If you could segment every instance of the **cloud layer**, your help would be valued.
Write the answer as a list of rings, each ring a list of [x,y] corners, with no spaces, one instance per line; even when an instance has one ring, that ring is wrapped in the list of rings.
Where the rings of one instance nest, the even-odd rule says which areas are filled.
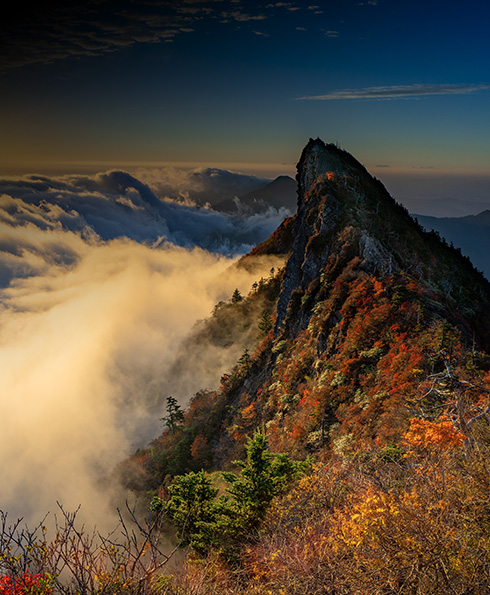
[[[197,319],[209,315],[216,301],[230,297],[235,287],[247,293],[254,279],[245,273],[225,274],[231,263],[229,258],[214,256],[197,248],[190,250],[172,247],[157,250],[130,240],[116,240],[103,244],[84,243],[71,232],[57,233],[56,242],[78,255],[77,264],[69,268],[42,261],[38,274],[16,281],[3,292],[0,314],[0,363],[2,370],[0,465],[2,476],[2,506],[15,516],[26,516],[31,520],[54,508],[56,499],[72,510],[80,504],[91,512],[98,511],[94,520],[100,522],[107,513],[107,495],[97,491],[97,484],[117,462],[159,434],[169,384],[162,371],[168,367],[180,343]],[[46,237],[35,240],[49,244],[51,233],[43,232]],[[176,398],[186,401],[191,395],[175,393]]]
[[[414,84],[412,85],[406,85],[375,87],[371,87],[360,89],[348,89],[335,91],[323,95],[307,96],[296,98],[299,100],[333,100],[356,99],[371,99],[380,100],[387,99],[410,98],[433,95],[457,95],[473,93],[482,90],[486,90],[490,89],[490,85],[486,84]]]
[[[0,366],[2,370],[0,456],[2,483],[0,508],[33,524],[60,501],[67,511],[82,505],[83,519],[103,526],[114,521],[102,481],[116,464],[159,434],[168,391],[184,404],[200,386],[195,370],[180,367],[181,374],[190,376],[177,383],[166,375],[195,321],[209,315],[217,301],[230,299],[235,288],[246,294],[257,277],[268,275],[271,262],[252,274],[231,266],[235,258],[228,253],[239,252],[265,234],[280,216],[276,210],[270,217],[233,218],[205,209],[160,200],[150,186],[124,172],[108,172],[91,177],[84,176],[7,178],[1,181],[0,216],[0,275],[4,286],[0,293]],[[218,359],[222,368],[207,369],[206,385],[232,365],[231,352]],[[206,247],[221,248],[221,254],[209,252]]]
[[[0,179],[0,223],[2,230],[0,237],[0,286],[6,286],[12,278],[29,276],[42,259],[48,265],[53,261],[68,267],[78,260],[77,252],[72,249],[72,243],[107,241],[122,237],[156,246],[167,242],[184,247],[198,246],[211,251],[231,255],[244,253],[268,237],[289,212],[271,208],[264,216],[234,217],[206,208],[192,206],[192,197],[204,199],[214,193],[218,196],[240,188],[247,189],[252,185],[259,185],[260,180],[251,176],[243,176],[220,170],[195,170],[185,173],[166,169],[163,178],[147,170],[147,176],[155,190],[132,175],[121,171],[112,171],[91,176],[73,176],[51,177],[31,175],[19,179],[9,178]],[[188,201],[186,205],[168,199],[163,201],[156,195],[157,190],[165,197],[169,194]],[[74,240],[68,244],[59,241],[63,231],[74,232]],[[43,231],[51,231],[49,246],[39,240]]]
[[[214,207],[222,201],[236,196],[240,197],[269,183],[270,179],[230,171],[217,168],[205,167],[199,167],[191,170],[172,167],[157,168],[139,168],[134,171],[138,179],[148,184],[158,197],[174,199],[182,203],[204,205],[208,204]]]

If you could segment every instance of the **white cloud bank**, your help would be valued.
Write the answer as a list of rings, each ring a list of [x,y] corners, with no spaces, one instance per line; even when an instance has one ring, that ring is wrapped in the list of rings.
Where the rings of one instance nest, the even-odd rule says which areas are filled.
[[[212,206],[218,205],[220,201],[236,196],[242,196],[263,186],[270,182],[270,179],[230,171],[213,167],[200,167],[189,170],[173,167],[165,167],[161,168],[136,168],[135,173],[138,179],[148,184],[158,197],[163,198],[167,197],[186,203],[204,205],[208,203]]]
[[[61,178],[30,177],[20,180],[9,179],[1,181],[0,220],[0,271],[4,285],[0,293],[0,368],[2,372],[2,390],[0,396],[0,471],[2,478],[0,509],[9,511],[10,517],[24,516],[30,523],[40,520],[47,510],[55,511],[57,499],[69,511],[81,504],[88,520],[103,526],[111,518],[107,493],[100,488],[100,481],[118,462],[159,434],[169,382],[165,377],[182,341],[196,320],[208,316],[218,301],[229,299],[235,287],[246,294],[257,276],[267,275],[271,264],[253,275],[229,267],[234,259],[225,252],[242,250],[253,238],[265,235],[274,218],[232,218],[210,211],[160,201],[149,187],[123,172],[111,172],[90,178],[73,176]],[[207,252],[206,247],[224,245],[223,254]],[[184,402],[191,394],[174,394]]]
[[[202,169],[184,172],[178,170],[146,171],[147,184],[124,171],[111,171],[91,176],[68,176],[52,177],[31,175],[20,178],[0,178],[0,286],[6,286],[12,278],[30,275],[36,268],[39,259],[58,262],[67,266],[75,262],[77,255],[70,243],[58,242],[58,232],[71,230],[80,241],[106,241],[124,237],[154,246],[167,242],[184,247],[198,246],[211,251],[231,255],[243,254],[268,237],[289,212],[272,208],[265,214],[242,217],[226,215],[208,208],[192,206],[194,200],[202,201],[211,196],[223,197],[258,186],[268,181],[219,170]],[[40,231],[52,232],[49,244],[38,241]],[[185,199],[187,204],[170,200],[161,200],[158,196]]]

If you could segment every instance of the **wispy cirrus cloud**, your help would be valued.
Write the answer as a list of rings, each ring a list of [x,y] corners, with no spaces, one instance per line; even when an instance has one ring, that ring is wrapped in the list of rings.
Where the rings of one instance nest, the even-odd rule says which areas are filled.
[[[231,19],[240,22],[255,21],[260,20],[264,20],[268,17],[262,14],[257,14],[255,15],[246,13],[239,10],[229,12],[224,12],[222,16],[226,19]]]
[[[407,85],[371,87],[359,89],[348,89],[333,91],[323,95],[306,96],[295,98],[298,100],[334,100],[357,99],[372,99],[377,100],[407,98],[415,98],[423,96],[440,95],[457,95],[473,93],[482,90],[486,90],[490,89],[490,84],[414,84]]]
[[[308,29],[313,30],[308,20],[311,16],[323,14],[323,7],[318,4],[305,5],[292,1],[280,1],[263,4],[239,0],[183,0],[177,3],[170,0],[154,0],[137,4],[132,0],[119,0],[116,8],[107,0],[73,0],[72,2],[56,5],[39,3],[29,7],[29,11],[25,11],[23,5],[13,5],[0,21],[0,74],[33,64],[51,64],[70,58],[89,58],[117,52],[141,44],[166,44],[177,42],[180,38],[214,30],[217,20],[222,26],[242,28],[256,35],[271,35],[269,30],[257,32],[256,27],[276,26],[282,23],[289,28],[291,24],[287,17],[293,15],[298,20],[294,24],[299,30],[306,29],[304,20],[308,21]],[[328,37],[338,37],[337,31],[333,27],[324,34]]]
[[[180,36],[204,30],[217,19],[222,23],[227,23],[231,25],[253,23],[266,20],[280,11],[285,12],[298,9],[292,2],[278,2],[262,7],[240,1],[228,3],[223,0],[187,0],[177,3],[170,0],[156,0],[135,5],[131,0],[120,0],[116,11],[106,0],[74,0],[69,3],[53,6],[41,4],[31,6],[27,12],[22,6],[12,8],[0,21],[0,73],[32,64],[48,64],[71,57],[91,57],[119,51],[137,44],[156,44],[173,42]]]
[[[85,2],[76,1],[54,7],[41,5],[35,5],[21,14],[15,7],[11,15],[7,16],[0,25],[0,72],[30,64],[48,64],[71,56],[96,56],[126,48],[138,43],[156,43],[172,41],[175,37],[192,31],[195,24],[212,10],[217,2],[209,2],[210,6],[174,5],[167,0],[163,0],[137,8],[127,0],[122,0],[117,10],[113,10],[102,0],[89,0]]]

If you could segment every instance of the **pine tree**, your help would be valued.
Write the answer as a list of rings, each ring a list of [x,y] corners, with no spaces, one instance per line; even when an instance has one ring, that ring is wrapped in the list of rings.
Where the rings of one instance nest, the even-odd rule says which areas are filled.
[[[237,303],[243,300],[243,298],[238,288],[236,288],[232,296],[232,303]]]
[[[167,415],[159,420],[164,422],[168,428],[170,432],[174,431],[178,425],[184,422],[184,414],[177,400],[173,397],[169,396],[166,401]]]
[[[183,546],[190,545],[198,554],[205,555],[209,549],[210,545],[214,540],[212,534],[216,519],[215,504],[214,500],[219,490],[212,487],[210,478],[203,470],[197,473],[191,472],[177,478],[176,482],[169,489],[170,498],[165,508],[177,529],[177,535],[181,540]]]
[[[302,474],[310,463],[292,461],[286,453],[270,453],[267,437],[262,433],[258,431],[248,440],[246,448],[247,457],[246,461],[234,461],[241,469],[240,475],[224,472],[223,476],[232,486],[227,490],[233,501],[238,521],[243,527],[248,530],[257,526],[262,521],[268,506],[274,497],[285,492],[292,479]]]
[[[213,549],[230,561],[236,560],[240,547],[256,533],[273,498],[285,492],[293,480],[303,474],[310,466],[310,460],[302,462],[292,461],[288,455],[271,453],[266,436],[260,432],[256,432],[253,437],[248,439],[246,450],[247,454],[247,461],[234,461],[241,469],[240,475],[230,472],[222,472],[223,477],[230,485],[226,494],[216,499],[217,491],[212,487],[210,479],[204,472],[190,473],[176,478],[169,490],[171,496],[166,509],[185,544],[189,544],[198,555],[206,555]]]
[[[247,348],[238,360],[238,365],[239,363],[240,367],[247,371],[249,370],[252,364],[252,359]]]
[[[266,336],[272,328],[273,324],[273,320],[271,315],[265,310],[264,311],[258,325],[260,332],[260,336]]]

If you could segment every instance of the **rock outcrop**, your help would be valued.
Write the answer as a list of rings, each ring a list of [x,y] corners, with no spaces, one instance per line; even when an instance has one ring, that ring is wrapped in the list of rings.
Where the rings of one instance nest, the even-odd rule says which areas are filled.
[[[243,328],[246,322],[257,340],[222,377],[219,389],[195,394],[184,424],[174,433],[163,434],[129,478],[145,489],[157,487],[163,478],[199,468],[226,468],[229,462],[243,457],[245,440],[258,428],[265,429],[275,452],[289,452],[300,458],[307,454],[351,456],[377,444],[397,444],[414,415],[426,419],[446,415],[460,430],[465,424],[459,407],[461,391],[473,385],[475,392],[468,395],[475,419],[486,419],[488,411],[488,389],[484,400],[480,390],[490,379],[490,284],[461,253],[444,243],[436,233],[426,232],[366,169],[344,150],[316,139],[307,143],[298,165],[298,208],[296,216],[285,221],[269,239],[241,260],[240,266],[251,267],[255,258],[275,254],[290,255],[287,264],[240,301],[218,308],[212,319],[202,324],[202,334],[211,335],[214,328],[218,341],[230,341],[230,328]],[[442,378],[446,383],[439,392],[432,389]],[[275,309],[276,322],[270,331]]]
[[[277,309],[275,336],[300,330],[308,324],[308,313],[304,311],[298,320],[295,302],[307,293],[313,293],[315,282],[327,268],[331,275],[334,268],[339,270],[354,257],[358,258],[358,268],[376,275],[408,274],[419,280],[429,283],[437,290],[441,291],[461,309],[471,310],[474,289],[484,301],[490,296],[490,286],[486,281],[457,250],[446,245],[434,234],[427,234],[409,214],[407,210],[391,197],[379,180],[375,179],[352,155],[332,144],[326,144],[319,139],[309,140],[297,165],[298,207],[295,223],[293,251],[287,265]]]

